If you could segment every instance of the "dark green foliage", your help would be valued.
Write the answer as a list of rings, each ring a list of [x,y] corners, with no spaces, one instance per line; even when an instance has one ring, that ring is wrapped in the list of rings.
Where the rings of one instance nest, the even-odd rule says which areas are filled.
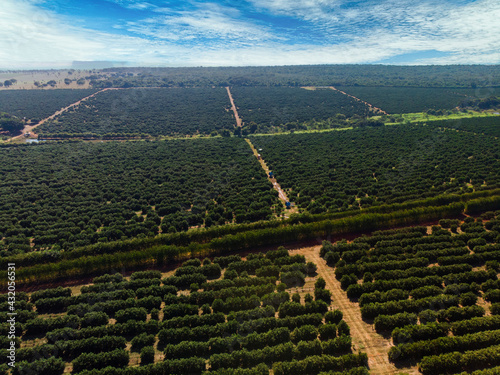
[[[340,357],[334,357],[326,355],[320,356],[312,356],[300,361],[284,362],[273,363],[273,373],[277,375],[294,375],[298,374],[305,375],[315,375],[322,371],[345,371],[354,367],[366,366],[368,359],[365,353],[357,355],[350,354]]]
[[[310,325],[305,325],[292,331],[290,335],[291,340],[295,343],[297,343],[300,341],[308,341],[316,339],[318,335],[318,331],[317,330],[314,326]]]
[[[291,189],[289,199],[302,208],[314,213],[332,212],[363,208],[383,204],[410,201],[444,194],[465,192],[470,179],[475,190],[483,189],[484,180],[489,188],[493,188],[500,183],[499,177],[493,171],[500,169],[498,156],[495,151],[498,147],[497,141],[491,137],[479,136],[463,132],[441,131],[433,127],[420,125],[406,125],[363,130],[314,134],[294,134],[277,137],[255,137],[251,140],[258,148],[262,148],[261,154],[284,190]],[[414,164],[416,156],[420,162]]]
[[[214,130],[231,129],[236,125],[231,112],[225,110],[231,106],[226,89],[220,88],[157,89],[134,89],[103,92],[85,102],[85,105],[59,115],[54,121],[42,125],[39,131],[45,134],[56,134],[60,133],[71,134],[91,133],[97,135],[113,134],[117,136],[147,134],[154,136],[162,135],[209,134]]]
[[[147,312],[145,308],[133,307],[131,308],[130,308],[118,311],[115,315],[115,318],[118,323],[125,323],[129,321],[129,320],[138,321],[145,321],[147,317]]]
[[[391,336],[393,340],[394,344],[403,343],[433,339],[440,337],[444,337],[448,335],[449,330],[449,326],[445,324],[431,323],[428,324],[412,325],[401,327],[396,328],[392,331]]]
[[[279,277],[280,272],[280,268],[278,266],[274,265],[268,265],[270,266],[265,266],[260,268],[255,271],[257,277],[265,277],[270,276]]]
[[[438,322],[451,322],[463,320],[468,319],[475,317],[480,317],[485,314],[485,310],[480,306],[473,305],[475,306],[468,306],[460,308],[455,306],[445,310],[438,311]]]
[[[434,126],[438,126],[444,128],[458,129],[459,130],[477,133],[482,133],[487,135],[496,136],[496,137],[500,136],[500,116],[493,116],[489,117],[485,117],[465,118],[458,120],[443,120],[430,123]]]
[[[327,323],[338,324],[342,320],[343,316],[342,312],[339,310],[335,310],[331,311],[328,311],[325,315],[325,322]]]
[[[128,365],[129,359],[129,353],[122,349],[117,349],[110,352],[98,353],[99,354],[90,353],[86,353],[82,354],[76,358],[73,362],[73,372],[77,373],[82,371],[86,369],[97,369],[104,368],[108,366],[112,366],[118,368],[124,367]]]
[[[343,275],[340,280],[341,286],[342,289],[345,290],[351,285],[356,284],[358,280],[358,279],[355,274],[351,274],[349,275]]]
[[[155,335],[149,335],[145,333],[143,333],[139,335],[134,337],[131,342],[131,351],[137,352],[141,352],[141,356],[142,354],[141,350],[145,347],[152,346],[155,342]]]
[[[26,335],[30,336],[33,335],[43,335],[50,331],[61,328],[68,327],[75,328],[79,328],[80,324],[80,319],[76,316],[69,315],[50,319],[36,318],[28,321],[25,326],[26,331]]]
[[[365,116],[368,112],[368,106],[331,89],[325,89],[312,91],[299,88],[281,87],[233,87],[231,90],[233,97],[239,108],[238,112],[243,121],[248,125],[252,122],[257,123],[254,128],[249,127],[249,132],[267,132],[274,128],[289,124],[288,129],[298,128],[300,123],[310,120],[324,120],[335,117],[339,112],[350,117],[354,115]]]
[[[281,282],[285,284],[289,288],[293,286],[300,286],[304,284],[305,280],[305,276],[302,272],[298,271],[290,271],[292,272],[288,272],[282,273],[280,278]]]
[[[325,257],[326,254],[330,252],[336,252],[335,249],[336,249],[330,241],[324,241],[322,242],[322,246],[320,249],[320,256]]]
[[[430,109],[439,110],[451,110],[458,106],[463,100],[465,95],[473,95],[476,90],[470,89],[459,89],[408,87],[347,87],[341,86],[340,89],[392,114],[422,112]]]
[[[328,324],[321,325],[318,329],[320,339],[323,341],[331,340],[337,337],[337,326],[334,324],[330,324],[326,323]]]
[[[326,261],[329,266],[332,266],[336,264],[340,259],[340,255],[331,251],[327,253],[326,252],[325,259]]]
[[[400,313],[392,315],[381,315],[377,316],[374,320],[374,326],[377,331],[391,331],[398,327],[403,327],[407,325],[416,324],[417,320],[417,315],[412,313],[408,313]]]
[[[233,262],[237,262],[241,261],[241,256],[239,255],[230,255],[228,256],[216,257],[213,259],[213,263],[219,264],[221,267],[222,268],[227,268],[228,265]]]
[[[455,336],[463,335],[478,332],[485,331],[496,330],[500,329],[500,316],[496,315],[491,316],[483,317],[476,317],[468,320],[464,320],[456,322],[452,325],[452,331]]]
[[[106,336],[99,338],[94,337],[78,340],[64,340],[55,342],[55,346],[58,351],[58,354],[67,359],[72,359],[83,353],[96,353],[109,352],[118,349],[125,349],[126,343],[126,338],[115,336]]]
[[[60,375],[64,373],[65,364],[63,360],[59,358],[49,357],[51,358],[36,360],[30,363],[24,361],[16,364],[16,365],[13,369],[12,375],[16,375],[34,374],[55,375]]]
[[[217,224],[250,222],[271,218],[271,207],[277,203],[276,193],[266,178],[245,141],[241,139],[200,139],[196,140],[174,140],[166,142],[41,144],[36,146],[20,145],[0,149],[0,171],[3,183],[0,189],[0,204],[3,208],[0,214],[0,231],[6,238],[0,245],[4,255],[55,247],[52,253],[39,252],[31,264],[51,262],[62,257],[60,250],[134,237],[155,236],[161,227],[164,233],[172,226],[178,232],[210,222]],[[109,252],[102,246],[86,255],[95,255]],[[208,264],[206,270],[214,278],[217,274],[215,267]],[[31,236],[35,238],[33,247],[28,247]],[[62,176],[55,176],[53,171],[60,171]],[[50,189],[50,196],[45,193],[45,188]],[[65,258],[74,259],[66,252]],[[75,259],[84,254],[74,254]],[[20,218],[12,222],[13,217]]]
[[[463,306],[470,306],[475,305],[478,299],[477,295],[471,292],[469,292],[462,294],[460,297],[460,305]],[[499,302],[500,300],[500,293],[499,295]],[[487,299],[487,296],[485,296],[485,299]]]
[[[70,297],[53,297],[51,298],[41,298],[35,301],[35,305],[38,313],[42,314],[47,313],[59,313],[65,311],[68,306],[70,305],[71,301]]]
[[[500,331],[491,331],[487,332],[482,332],[456,337],[442,337],[432,340],[425,340],[413,343],[401,344],[392,348],[389,353],[389,359],[392,361],[419,360],[423,357],[439,352],[443,353],[450,352],[478,349],[500,344]]]
[[[162,275],[160,271],[138,271],[140,272],[135,272],[131,274],[130,278],[132,279],[130,280],[145,279],[161,279]]]
[[[331,294],[330,290],[324,289],[315,289],[314,293],[314,297],[316,301],[322,300],[323,301],[328,304],[332,303],[331,302]]]
[[[94,284],[105,283],[113,282],[116,283],[123,281],[123,275],[119,273],[112,274],[114,275],[107,274],[100,276],[94,277],[92,281]]]
[[[358,301],[361,308],[362,307],[370,303],[383,302],[405,300],[409,298],[410,292],[399,289],[392,289],[386,292],[377,291],[370,293],[366,293],[362,294]],[[422,287],[425,288],[433,288],[431,287]]]
[[[447,295],[439,295],[434,297],[429,297],[421,299],[413,299],[397,301],[392,301],[381,303],[376,302],[365,305],[361,308],[361,312],[363,319],[372,319],[381,314],[392,314],[404,312],[410,312],[417,313],[423,310],[430,309],[434,309],[438,310],[452,306],[457,306],[459,302],[459,297]]]
[[[456,352],[425,357],[419,365],[419,371],[424,375],[431,375],[447,373],[457,373],[465,370],[470,371],[479,368],[483,368],[487,363],[487,366],[492,367],[500,365],[500,348],[498,345],[483,349],[467,351],[463,353]]]
[[[194,305],[186,304],[182,304],[178,303],[180,304],[168,305],[163,308],[164,317],[163,319],[164,321],[176,317],[182,317],[186,315],[198,315],[198,310],[199,310],[198,306]]]
[[[62,108],[80,100],[85,97],[90,95],[96,91],[92,89],[80,89],[76,90],[70,89],[60,89],[56,90],[16,90],[0,91],[0,112],[7,112],[20,118],[26,117],[29,119],[36,119],[35,122],[51,115]]]
[[[5,113],[0,113],[0,131],[4,131],[8,132],[12,135],[16,135],[22,131],[24,127],[24,122],[16,117],[9,115]]]
[[[306,267],[306,271],[307,275],[312,276],[316,273],[317,269],[317,266],[312,262],[307,262]]]
[[[146,346],[141,349],[140,353],[141,363],[140,361],[141,366],[147,365],[153,363],[154,363],[155,351],[153,346]]]

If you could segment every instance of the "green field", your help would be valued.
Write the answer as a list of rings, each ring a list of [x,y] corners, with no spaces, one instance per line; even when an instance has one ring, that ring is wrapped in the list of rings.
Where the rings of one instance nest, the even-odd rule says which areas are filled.
[[[92,134],[98,136],[113,134],[117,136],[136,136],[141,134],[154,136],[167,135],[183,135],[208,134],[226,129],[233,129],[235,125],[235,119],[229,109],[231,105],[226,90],[222,88],[153,88],[143,89],[113,90],[101,93],[84,104],[60,115],[53,121],[43,125],[37,130],[46,136],[55,135],[60,137],[67,136],[78,136],[84,134]]]
[[[283,135],[270,137],[253,137],[252,140],[261,153],[292,201],[296,202],[300,208],[312,213],[362,208],[383,204],[406,201],[448,193],[456,193],[498,187],[500,182],[497,172],[500,168],[498,156],[499,140],[487,136],[443,131],[429,125],[403,125],[368,129],[350,130],[335,132]]]
[[[500,366],[500,123],[499,66],[445,66],[317,65],[311,66],[200,68],[117,68],[89,71],[85,79],[92,90],[14,90],[5,86],[0,92],[0,290],[0,375],[211,375],[498,375]],[[111,87],[37,127],[34,123],[100,89]],[[241,127],[232,109],[228,89],[243,123]],[[72,76],[72,71],[53,71],[49,76]],[[15,312],[15,325],[8,322]]]
[[[160,232],[178,232],[193,227],[248,222],[272,218],[277,195],[243,139],[214,139],[121,143],[86,143],[80,142],[53,144],[7,146],[0,148],[1,192],[0,234],[2,255],[52,248],[60,250],[96,243],[135,237],[153,236]]]

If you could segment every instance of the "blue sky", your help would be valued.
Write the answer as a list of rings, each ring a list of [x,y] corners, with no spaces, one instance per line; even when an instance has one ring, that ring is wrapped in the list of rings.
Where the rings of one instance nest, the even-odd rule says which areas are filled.
[[[372,63],[397,64],[500,64],[500,0],[346,0],[219,0],[207,1],[185,0],[1,0],[0,13],[0,68],[19,68],[68,67],[74,61],[116,61],[132,66],[219,66]]]

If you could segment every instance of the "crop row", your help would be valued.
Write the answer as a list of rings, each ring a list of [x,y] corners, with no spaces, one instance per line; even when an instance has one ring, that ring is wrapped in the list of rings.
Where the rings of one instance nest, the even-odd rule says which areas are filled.
[[[228,111],[230,103],[226,90],[222,88],[160,89],[143,89],[113,90],[101,93],[77,107],[58,116],[53,121],[42,125],[38,130],[45,134],[72,133],[80,134],[85,133],[105,134],[110,133],[146,133],[153,136],[164,135],[209,134],[214,131],[219,132],[223,129],[234,129],[235,121],[232,112]]]
[[[169,371],[197,374],[207,371],[214,374],[225,369],[246,369],[248,374],[261,373],[263,368],[275,367],[284,373],[310,362],[305,373],[315,374],[329,370],[355,369],[366,366],[366,356],[351,354],[350,331],[339,310],[329,310],[330,294],[325,288],[325,281],[318,277],[314,285],[314,295],[288,294],[287,283],[302,286],[306,278],[315,277],[316,265],[305,262],[304,256],[290,256],[286,249],[281,248],[262,254],[249,254],[244,261],[238,256],[219,257],[204,260],[192,259],[185,262],[171,276],[166,277],[159,271],[139,271],[126,278],[119,274],[108,274],[96,277],[91,285],[80,287],[80,294],[74,295],[70,289],[61,287],[36,291],[30,295],[19,293],[16,308],[30,314],[19,322],[16,341],[19,371],[46,371],[53,374],[60,374],[72,363],[72,373],[86,374],[112,365],[118,373],[141,373],[145,367],[151,374]],[[21,344],[40,338],[45,338],[41,343],[20,348]],[[140,361],[142,367],[128,367],[131,361]],[[1,295],[0,304],[8,304],[8,295]],[[292,281],[288,280],[292,273],[294,277]],[[41,314],[57,314],[46,317]],[[180,278],[187,279],[179,284]]]
[[[313,214],[352,209],[362,209],[383,204],[408,201],[448,193],[462,194],[468,191],[493,188],[500,183],[496,171],[500,168],[497,152],[498,140],[491,137],[463,132],[442,131],[435,127],[420,125],[398,126],[325,133],[284,135],[269,137],[252,137],[252,141],[257,148],[262,149],[261,154],[291,201],[295,202],[299,208]]]
[[[419,363],[419,370],[425,374],[438,374],[483,368],[487,363],[469,362],[473,355],[489,355],[500,342],[498,334],[500,326],[498,303],[500,299],[500,286],[498,277],[500,232],[497,212],[487,212],[476,219],[470,216],[463,221],[455,219],[440,220],[440,226],[433,226],[430,234],[425,227],[414,227],[375,232],[372,236],[362,236],[349,243],[341,241],[336,244],[324,242],[320,253],[335,270],[335,274],[349,297],[360,302],[362,319],[374,324],[375,331],[391,334],[394,344],[389,353],[389,360],[401,364]],[[488,309],[492,316],[486,316]]]
[[[245,142],[239,139],[208,139],[204,140],[183,140],[152,143],[148,142],[92,144],[79,143],[5,147],[0,149],[0,169],[3,176],[0,186],[1,198],[0,233],[4,240],[0,244],[2,255],[12,254],[50,248],[55,250],[134,237],[155,236],[159,231],[168,232],[186,231],[189,227],[206,226],[236,222],[247,222],[268,219],[272,216],[272,206],[277,204],[277,195]],[[30,247],[30,237],[34,246]]]

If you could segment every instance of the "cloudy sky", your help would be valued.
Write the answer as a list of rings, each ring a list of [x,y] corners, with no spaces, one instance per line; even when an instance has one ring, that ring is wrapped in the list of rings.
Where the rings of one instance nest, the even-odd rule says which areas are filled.
[[[0,0],[0,68],[61,67],[70,66],[72,61],[114,61],[136,66],[222,66],[369,63],[397,64],[500,64],[500,0],[293,0],[216,0],[210,1],[180,0]]]

